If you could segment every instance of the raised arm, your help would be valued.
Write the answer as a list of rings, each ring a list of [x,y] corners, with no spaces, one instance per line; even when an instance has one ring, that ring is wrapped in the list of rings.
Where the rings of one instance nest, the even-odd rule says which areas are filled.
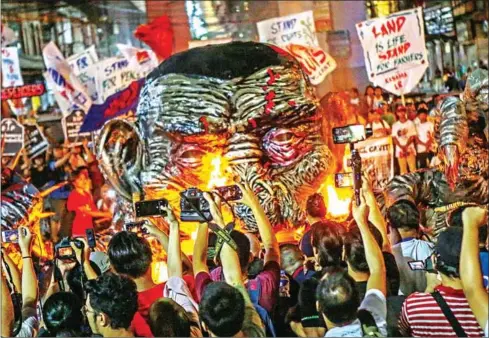
[[[183,272],[181,254],[180,237],[179,224],[171,208],[168,205],[165,209],[167,215],[165,217],[166,222],[168,223],[169,229],[168,252],[167,250],[168,258],[168,277],[182,277]]]
[[[9,283],[13,283],[17,292],[21,293],[22,291],[22,287],[20,274],[19,270],[17,266],[7,254],[4,254],[3,257],[5,261],[6,262],[1,261],[3,266],[5,262],[6,263],[10,271],[12,280],[8,280]]]
[[[463,289],[473,313],[480,326],[484,329],[487,324],[488,316],[488,295],[483,285],[483,280],[480,268],[478,239],[479,233],[479,227],[483,226],[487,226],[487,210],[479,207],[468,207],[462,212],[463,230],[463,234],[462,247],[460,261],[460,272],[463,285]]]
[[[361,234],[365,249],[367,262],[370,272],[370,276],[367,282],[367,290],[374,289],[380,290],[386,296],[386,274],[385,265],[382,253],[374,237],[370,231],[368,224],[369,208],[366,202],[364,190],[362,189],[360,194],[361,200],[360,206],[357,206],[355,202],[353,204],[353,216],[357,224]]]
[[[65,155],[53,163],[54,168],[50,166],[50,168],[53,172],[56,168],[59,168],[67,163],[71,156],[71,152],[67,152]]]
[[[1,337],[11,337],[12,333],[14,321],[14,311],[12,302],[9,290],[7,285],[7,281],[4,275],[4,269],[2,266],[2,272],[0,273],[1,277]]]
[[[372,190],[371,185],[365,174],[362,178],[362,188],[365,193],[366,202],[369,208],[368,220],[378,229],[382,236],[382,248],[381,248],[383,252],[392,252],[392,249],[389,237],[387,231],[387,224],[383,215],[380,209],[374,194]]]
[[[73,241],[70,244],[75,253],[76,258],[79,264],[83,266],[83,270],[88,280],[97,279],[97,275],[90,263],[90,254],[91,250],[86,239],[82,237],[76,239],[76,241],[83,243],[83,248],[78,248]]]
[[[278,242],[276,238],[271,224],[253,191],[245,184],[243,184],[236,182],[243,194],[243,198],[240,202],[248,206],[252,211],[256,221],[261,239],[264,246],[265,252],[264,262],[265,264],[270,261],[274,261],[280,264],[280,252]]]
[[[199,223],[197,231],[196,239],[194,245],[192,260],[193,270],[194,276],[201,272],[209,272],[209,269],[207,265],[207,260],[208,238],[208,223],[204,222],[205,223]]]
[[[27,309],[36,309],[38,294],[37,277],[35,272],[31,254],[32,248],[32,234],[28,227],[21,226],[18,230],[19,244],[22,256],[23,267],[22,268],[22,313]]]

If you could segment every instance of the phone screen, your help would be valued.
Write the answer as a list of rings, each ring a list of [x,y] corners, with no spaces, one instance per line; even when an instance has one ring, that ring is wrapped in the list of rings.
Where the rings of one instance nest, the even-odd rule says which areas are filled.
[[[161,208],[169,204],[168,203],[165,199],[161,199],[159,200],[153,200],[137,202],[135,205],[136,211],[136,217],[154,216],[159,215],[165,215],[165,212]]]
[[[60,257],[73,256],[74,254],[73,249],[70,247],[65,247],[63,248],[59,248],[58,251],[58,256]]]
[[[90,248],[94,248],[96,245],[96,243],[94,231],[93,229],[86,229],[86,231],[87,241]]]
[[[2,231],[2,241],[8,243],[18,243],[18,231],[16,230],[5,230],[7,231]]]
[[[333,128],[333,140],[335,144],[355,143],[366,139],[366,134],[364,125],[349,125],[349,126]]]
[[[409,261],[408,263],[410,267],[410,269],[414,271],[421,270],[425,270],[425,265],[423,261]]]
[[[353,185],[353,174],[351,173],[339,173],[335,174],[335,185],[337,188],[352,187]]]

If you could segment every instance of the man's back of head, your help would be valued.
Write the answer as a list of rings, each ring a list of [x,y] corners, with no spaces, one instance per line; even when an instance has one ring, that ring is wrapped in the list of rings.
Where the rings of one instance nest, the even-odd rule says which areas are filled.
[[[200,305],[199,314],[208,331],[214,336],[227,337],[231,337],[237,334],[242,328],[245,310],[245,302],[241,293],[235,288],[223,282],[213,282],[207,286],[202,297]]]
[[[460,256],[462,243],[463,229],[458,227],[449,227],[439,235],[435,248],[436,261],[435,266],[436,270],[447,277],[459,279],[460,277],[460,272],[459,268],[460,264]]]
[[[360,301],[358,292],[355,286],[355,281],[344,271],[339,270],[325,275],[320,282],[316,290],[316,295],[318,311],[324,315],[328,320],[336,326],[340,326],[350,322],[357,318],[357,310],[360,305]]]
[[[141,277],[147,273],[152,261],[152,253],[151,248],[147,240],[141,237],[137,236],[137,234],[125,231],[121,231],[113,236],[108,247],[108,253],[111,265],[117,273],[126,275],[134,279]]]
[[[136,285],[131,279],[111,272],[108,272],[98,277],[96,280],[90,280],[87,284],[87,290],[88,298],[91,307],[95,313],[103,313],[110,319],[104,323],[110,325],[110,329],[115,330],[128,330],[135,314],[138,308],[138,299]]]
[[[154,336],[157,337],[190,337],[190,319],[184,308],[171,299],[169,298],[160,298],[152,304],[149,310],[149,325]]]
[[[415,204],[411,202],[407,201],[399,201],[390,207],[387,212],[387,218],[391,227],[404,231],[419,230],[419,220],[420,216],[419,211]]]

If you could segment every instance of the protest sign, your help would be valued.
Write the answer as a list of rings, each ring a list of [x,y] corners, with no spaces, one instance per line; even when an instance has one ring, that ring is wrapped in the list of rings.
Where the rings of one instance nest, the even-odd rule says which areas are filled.
[[[134,81],[139,80],[139,74],[134,70],[129,67],[129,62],[125,58],[119,57],[112,57],[98,63],[99,70],[98,68],[96,79],[96,84],[98,95],[97,104],[102,104],[106,101],[108,97],[126,88]]]
[[[129,63],[129,68],[134,70],[139,73],[138,77],[144,77],[157,67],[159,63],[156,54],[151,50],[142,49],[123,44],[116,44],[119,50]]]
[[[70,66],[61,53],[55,44],[52,41],[43,48],[43,56],[47,71],[45,74],[46,79],[53,90],[55,98],[60,108],[64,114],[68,114],[72,111],[78,109],[88,110],[92,102],[84,87],[72,71]]]
[[[79,144],[83,142],[83,140],[91,140],[91,132],[80,132],[80,129],[87,114],[82,110],[74,110],[68,115],[64,116],[62,120],[62,124],[65,140],[67,140],[72,144]]]
[[[1,120],[0,126],[2,142],[4,142],[2,156],[14,156],[23,148],[24,144],[24,128],[17,120],[10,118],[6,118]]]
[[[386,17],[364,21],[356,25],[357,30],[363,49],[368,76],[370,81],[390,92],[397,95],[402,95],[408,93],[416,86],[428,67],[428,62],[425,41],[422,8],[418,7],[414,9],[398,12]]]
[[[86,92],[89,96],[93,103],[97,103],[99,100],[99,95],[97,91],[96,81],[97,73],[99,69],[98,63],[91,65],[78,74],[77,76],[80,81],[85,88]]]
[[[90,66],[98,62],[98,57],[94,45],[93,45],[82,52],[71,56],[67,60],[67,61],[75,75],[78,75],[85,70]]]
[[[394,175],[393,148],[392,136],[376,138],[372,137],[360,142],[354,144],[355,149],[359,151],[362,161],[362,169],[369,174],[374,191],[381,191]]]
[[[2,89],[1,94],[1,99],[3,100],[12,99],[16,99],[29,97],[38,96],[42,95],[45,91],[45,88],[43,84],[32,84],[28,85],[13,87],[9,87]]]
[[[24,84],[20,69],[20,65],[19,60],[18,51],[17,47],[6,47],[1,49],[2,57],[2,87],[9,87],[20,86]]]
[[[320,48],[316,34],[313,13],[312,11],[309,11],[283,17],[274,18],[258,22],[257,25],[260,41],[276,45],[285,49],[300,62],[303,68],[313,85],[318,85],[324,80],[326,76],[336,68],[336,64],[335,60]]]
[[[139,94],[144,84],[145,80],[143,77],[142,79],[132,82],[127,88],[112,95],[101,105],[93,104],[89,111],[80,130],[84,132],[88,132],[97,130],[103,126],[108,121],[116,117],[122,117],[122,115],[126,114],[133,117],[139,101]]]
[[[28,157],[32,159],[36,157],[45,152],[49,148],[49,144],[46,138],[41,131],[37,124],[25,124],[25,147]]]

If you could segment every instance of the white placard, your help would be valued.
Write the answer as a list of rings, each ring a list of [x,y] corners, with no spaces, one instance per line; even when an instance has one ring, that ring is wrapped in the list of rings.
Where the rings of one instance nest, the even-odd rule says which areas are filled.
[[[2,87],[11,87],[20,86],[24,84],[22,76],[20,69],[18,51],[17,47],[5,47],[1,49],[2,57]]]
[[[128,60],[122,57],[111,57],[113,58],[106,59],[97,63],[98,69],[97,71],[96,84],[98,95],[98,99],[97,104],[103,104],[108,97],[124,89],[134,81],[138,80],[140,76],[135,70],[130,68]]]
[[[98,62],[98,56],[95,49],[94,45],[93,45],[82,52],[71,56],[67,60],[67,61],[75,75],[79,75],[80,73],[84,71],[90,66]]]
[[[276,45],[285,49],[299,61],[310,80],[313,85],[318,85],[324,80],[326,76],[336,68],[336,63],[334,59],[320,48],[316,34],[314,18],[312,10],[300,13],[266,20],[258,22],[257,26],[260,42],[268,43]]]
[[[134,70],[138,73],[140,77],[144,77],[148,74],[155,68],[158,66],[158,59],[155,53],[151,50],[133,47],[133,46],[122,44],[117,44],[118,48],[124,57],[128,60],[129,64],[129,68]]]
[[[394,163],[393,157],[394,149],[391,135],[386,137],[376,138],[372,137],[360,142],[354,144],[354,148],[358,150],[361,156],[362,162],[362,170],[368,172],[374,191],[381,191],[394,175]]]
[[[428,62],[425,44],[424,25],[421,6],[414,9],[398,12],[386,17],[364,21],[356,25],[358,35],[362,44],[367,72],[370,81],[390,92],[397,95],[407,94],[417,85],[428,67]]]
[[[56,100],[60,108],[65,115],[76,109],[82,109],[87,113],[92,103],[90,98],[86,92],[85,88],[75,75],[70,66],[61,53],[53,41],[52,41],[43,48],[43,56],[47,71],[45,77],[50,86],[53,90]]]

